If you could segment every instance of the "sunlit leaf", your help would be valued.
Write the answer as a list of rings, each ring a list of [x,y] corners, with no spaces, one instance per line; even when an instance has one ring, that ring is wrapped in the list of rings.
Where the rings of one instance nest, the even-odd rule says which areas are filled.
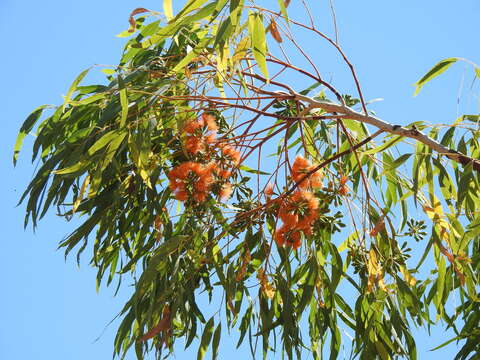
[[[414,95],[417,95],[424,85],[447,70],[449,67],[459,60],[458,58],[448,58],[439,62],[433,67],[419,80],[414,84],[416,88],[415,91]]]
[[[256,12],[250,12],[248,20],[248,24],[249,32],[251,38],[251,42],[252,50],[254,57],[259,67],[265,78],[269,78],[266,59],[267,51],[267,46],[265,34],[265,29],[263,23],[263,16]]]

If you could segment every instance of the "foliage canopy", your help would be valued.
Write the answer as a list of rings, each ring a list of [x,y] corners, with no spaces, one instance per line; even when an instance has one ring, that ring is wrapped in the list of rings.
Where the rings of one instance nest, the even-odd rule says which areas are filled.
[[[444,129],[419,122],[405,126],[393,125],[374,116],[367,108],[355,70],[336,41],[318,30],[304,2],[306,18],[298,21],[288,16],[289,1],[280,0],[273,11],[242,0],[190,0],[174,15],[172,0],[164,0],[163,14],[138,7],[130,14],[130,28],[119,36],[129,37],[118,67],[104,69],[108,84],[80,85],[89,70],[83,71],[71,85],[61,106],[40,106],[24,121],[15,146],[14,163],[26,135],[36,131],[32,157],[41,163],[20,201],[26,203],[25,226],[30,220],[35,225],[54,206],[67,221],[76,216],[83,221],[60,245],[68,255],[75,248],[79,257],[91,241],[93,245],[92,265],[98,269],[97,285],[133,278],[135,290],[121,312],[122,321],[115,340],[114,353],[122,358],[132,346],[140,360],[151,350],[159,357],[169,354],[178,338],[184,338],[187,347],[199,338],[198,360],[203,358],[210,347],[214,359],[227,329],[239,329],[238,345],[248,340],[252,354],[278,352],[292,359],[310,351],[317,360],[326,352],[332,360],[338,357],[341,344],[350,340],[340,332],[352,333],[351,353],[362,359],[417,358],[412,326],[429,326],[441,320],[457,334],[453,340],[462,343],[456,359],[475,358],[480,352],[478,339],[479,311],[480,218],[476,209],[480,202],[479,115],[464,115]],[[322,77],[315,58],[301,44],[305,38],[323,41],[334,49],[351,74],[357,94],[345,94]],[[417,91],[456,62],[465,59],[451,58],[441,61],[416,83]],[[450,296],[458,296],[462,303],[451,313],[444,307]],[[423,244],[424,254],[412,261],[411,246]],[[300,90],[292,80],[302,77],[312,85]],[[412,218],[412,207],[424,213],[424,218]],[[290,61],[291,51],[302,58]],[[472,64],[478,78],[480,69]]]

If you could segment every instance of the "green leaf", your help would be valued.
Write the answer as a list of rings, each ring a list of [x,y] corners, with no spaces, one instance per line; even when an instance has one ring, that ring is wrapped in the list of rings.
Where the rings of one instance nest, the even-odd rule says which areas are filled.
[[[480,121],[480,115],[464,115],[461,117],[462,121],[466,121],[464,120],[470,121],[475,123],[479,123]]]
[[[175,18],[175,20],[181,19],[183,16],[199,8],[209,0],[190,0],[185,6],[177,15]],[[211,5],[215,5],[215,3],[211,3],[213,4],[208,4]]]
[[[285,19],[288,25],[289,22],[289,19],[285,3],[285,0],[278,0],[278,2],[282,15]]]
[[[416,96],[424,85],[431,80],[444,72],[453,64],[459,60],[460,59],[453,57],[455,58],[448,58],[443,60],[439,62],[432,68],[418,81],[414,84],[416,87],[415,91],[414,96]]]
[[[126,136],[126,132],[123,132],[118,130],[115,130],[108,132],[105,134],[99,139],[89,148],[87,152],[89,156],[91,156],[106,146],[111,142],[119,137],[122,137],[122,141],[125,136]]]
[[[217,327],[215,331],[213,336],[212,347],[212,360],[213,360],[217,359],[218,355],[218,349],[220,341],[221,335],[221,322],[220,322]]]
[[[64,104],[62,110],[63,112],[65,109],[66,105],[70,102],[71,98],[71,97],[77,88],[79,83],[80,83],[89,71],[92,68],[88,68],[79,74],[75,80],[74,80],[69,89],[66,96],[65,97]]]
[[[14,147],[13,164],[16,165],[19,153],[23,145],[23,141],[27,134],[31,132],[36,122],[38,121],[47,105],[42,105],[34,110],[27,118],[23,124],[20,130],[15,143]]]
[[[480,67],[475,67],[475,72],[476,76],[480,79]]]
[[[173,38],[184,25],[188,25],[203,19],[209,16],[214,12],[217,3],[211,3],[200,9],[195,13],[189,16],[182,17],[181,15],[183,11],[176,15],[174,19],[166,26],[162,28],[156,33],[142,42],[141,41],[141,46],[144,50],[168,38]],[[203,4],[206,0],[203,0],[199,2]],[[121,60],[124,62],[125,58]],[[189,12],[193,10],[189,10]]]
[[[260,170],[256,170],[249,167],[245,165],[241,165],[239,168],[240,170],[255,174],[265,175],[269,175],[271,174]]]
[[[213,38],[209,37],[205,37],[198,43],[196,47],[189,52],[173,69],[173,71],[179,73],[179,72],[183,72],[183,70],[192,60],[200,55],[206,48]]]
[[[434,351],[439,349],[451,343],[451,342],[461,340],[462,338],[461,336],[457,336],[453,338],[432,349],[429,351]]]
[[[236,26],[241,17],[242,11],[244,7],[244,0],[230,0],[230,16],[231,22],[233,27],[237,27]]]
[[[84,159],[84,160],[79,161],[75,164],[59,170],[54,171],[54,173],[59,175],[70,174],[78,172],[82,172],[89,168],[91,166],[92,162]]]
[[[204,332],[203,332],[199,349],[197,355],[197,360],[203,360],[204,357],[206,353],[212,337],[214,323],[214,319],[215,318],[211,317],[205,326]]]
[[[389,148],[395,144],[403,139],[403,137],[401,136],[396,136],[391,139],[387,141],[383,144],[375,148],[367,150],[362,152],[362,154],[366,155],[370,155],[385,151],[385,150]]]
[[[123,80],[121,76],[118,76],[119,92],[121,106],[121,110],[120,127],[124,127],[125,124],[127,119],[128,113],[128,103],[127,92],[124,81]]]
[[[265,29],[263,25],[263,16],[256,12],[250,12],[248,20],[248,25],[249,33],[251,38],[252,46],[252,51],[255,59],[262,73],[268,81],[269,76],[268,71],[266,60],[267,48],[265,32]]]

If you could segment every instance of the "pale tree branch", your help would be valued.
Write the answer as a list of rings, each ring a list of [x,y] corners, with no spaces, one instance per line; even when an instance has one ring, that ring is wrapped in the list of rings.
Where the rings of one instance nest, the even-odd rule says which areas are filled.
[[[448,148],[424,134],[419,130],[414,127],[409,129],[399,125],[393,125],[377,117],[369,115],[365,115],[354,110],[347,106],[338,104],[330,101],[320,100],[316,100],[307,96],[294,92],[293,94],[296,100],[307,103],[310,109],[321,109],[329,113],[337,113],[341,117],[356,120],[360,122],[374,126],[383,131],[392,134],[413,139],[424,144],[441,155],[444,155],[450,159],[465,166],[471,164],[474,170],[480,172],[480,160],[472,158],[455,150]]]

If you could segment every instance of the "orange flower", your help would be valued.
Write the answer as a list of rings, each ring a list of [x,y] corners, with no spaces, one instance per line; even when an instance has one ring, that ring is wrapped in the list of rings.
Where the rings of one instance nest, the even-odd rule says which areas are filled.
[[[340,185],[339,190],[338,188],[338,192],[339,194],[344,196],[348,194],[349,193],[348,189],[346,185]]]
[[[175,198],[181,201],[186,201],[189,197],[189,195],[196,201],[201,202],[206,200],[207,193],[214,181],[213,172],[217,166],[213,163],[210,163],[205,166],[199,163],[188,161],[177,166],[169,172],[168,177],[170,181],[170,187],[174,193]],[[186,187],[187,182],[194,186],[195,192],[194,194],[189,194]],[[189,175],[193,173],[194,174],[193,178]]]
[[[200,177],[194,185],[196,191],[203,192],[207,192],[210,188],[214,181],[214,179],[212,175],[208,174],[205,175]]]
[[[201,128],[205,125],[203,118],[200,118],[192,120],[186,124],[184,128],[184,132],[188,134],[194,134],[196,130],[200,129]]]
[[[292,231],[300,232],[301,231],[306,235],[312,235],[312,226],[318,216],[319,200],[309,191],[302,190],[304,191],[296,191],[286,199],[281,202],[278,212],[278,216],[282,221],[285,227]],[[292,242],[299,246],[298,244],[300,235],[293,235]]]
[[[278,213],[278,217],[281,219],[284,224],[290,227],[294,227],[297,224],[298,220],[298,216],[294,213],[294,209],[290,206],[289,205],[284,203],[281,206]]]
[[[210,134],[205,137],[205,142],[209,144],[213,144],[215,142],[216,138],[216,132],[211,134]]]
[[[205,165],[202,175],[207,173],[210,174],[217,173],[218,171],[218,165],[214,162],[212,161]]]
[[[240,160],[240,154],[235,148],[230,145],[224,145],[222,148],[222,153],[226,156],[230,158],[235,165],[238,165]]]
[[[305,176],[315,169],[316,166],[311,164],[310,161],[301,156],[297,156],[292,167],[292,179],[297,183],[302,180]],[[303,180],[298,186],[303,189],[310,187],[317,188],[322,186],[322,180],[323,176],[319,169],[317,171],[309,175],[308,179]]]
[[[230,170],[226,170],[224,169],[219,172],[219,177],[223,179],[227,179],[231,176],[231,172]]]
[[[291,231],[289,235],[286,239],[286,244],[287,246],[291,246],[294,250],[298,249],[301,245],[301,235],[299,231],[294,230],[292,231]]]
[[[293,230],[289,229],[287,225],[283,225],[283,226],[276,230],[274,236],[275,241],[279,247],[286,246],[291,246],[294,250],[298,249],[301,245],[301,236],[300,232],[294,229]]]
[[[270,198],[273,194],[273,184],[270,183],[269,182],[265,188],[264,193],[267,198]]]
[[[192,136],[187,136],[185,144],[186,151],[192,154],[196,154],[204,150],[204,144],[201,138],[196,137]]]
[[[286,240],[285,239],[286,231],[286,226],[282,226],[282,227],[276,230],[274,235],[274,239],[278,246],[280,247],[285,245]]]
[[[222,188],[220,192],[220,198],[223,200],[228,200],[230,197],[233,191],[233,189],[232,184],[228,183],[225,183],[222,187]]]
[[[312,188],[319,188],[323,186],[323,175],[319,169],[317,172],[313,173],[307,181]]]
[[[310,161],[304,158],[303,156],[299,155],[296,158],[292,167],[292,172],[295,173],[307,172],[308,169],[311,165]]]
[[[202,115],[202,120],[207,126],[209,130],[213,132],[217,132],[218,130],[218,128],[215,117],[210,114],[204,113]]]
[[[207,194],[204,192],[195,192],[193,195],[194,200],[198,202],[202,202],[206,200]]]
[[[179,190],[175,192],[175,198],[180,201],[186,201],[188,198],[188,193],[184,190]]]

